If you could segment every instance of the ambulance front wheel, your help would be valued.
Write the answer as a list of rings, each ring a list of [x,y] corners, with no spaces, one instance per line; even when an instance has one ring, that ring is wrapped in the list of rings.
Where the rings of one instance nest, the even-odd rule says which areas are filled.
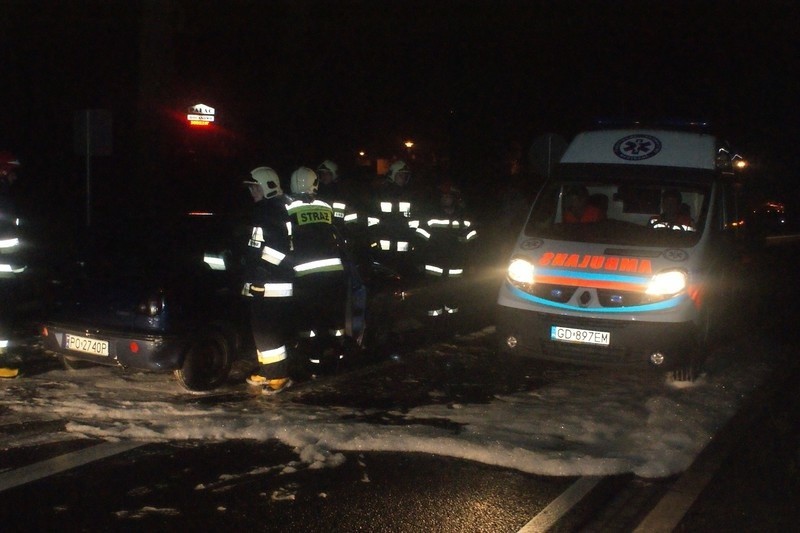
[[[675,383],[692,383],[702,374],[704,365],[707,358],[710,347],[709,338],[709,328],[708,317],[706,316],[701,322],[695,338],[688,348],[688,353],[685,360],[680,363],[677,367],[667,372],[667,381]]]

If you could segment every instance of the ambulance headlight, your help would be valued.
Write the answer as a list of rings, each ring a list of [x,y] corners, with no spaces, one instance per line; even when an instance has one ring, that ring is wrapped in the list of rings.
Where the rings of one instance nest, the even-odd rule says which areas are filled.
[[[525,284],[532,285],[534,282],[534,265],[527,260],[518,258],[512,260],[509,264],[507,271],[507,273],[509,280],[516,284]]]
[[[646,290],[646,294],[652,296],[672,296],[685,290],[687,286],[687,274],[679,270],[671,270],[656,274],[650,281]]]

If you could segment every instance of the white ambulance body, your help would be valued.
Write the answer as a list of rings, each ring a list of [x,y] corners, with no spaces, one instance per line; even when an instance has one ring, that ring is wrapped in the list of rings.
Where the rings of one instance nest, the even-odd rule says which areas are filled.
[[[740,225],[729,153],[715,136],[698,132],[662,129],[594,130],[579,134],[568,147],[555,172],[537,196],[509,262],[507,276],[499,292],[497,324],[500,351],[585,364],[649,364],[665,370],[691,370],[708,335],[723,313],[723,304],[731,294],[736,252],[736,228]]]

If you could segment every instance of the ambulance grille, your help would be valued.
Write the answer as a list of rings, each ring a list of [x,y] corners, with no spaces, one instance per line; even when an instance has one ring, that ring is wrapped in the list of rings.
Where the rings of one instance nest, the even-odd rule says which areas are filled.
[[[604,289],[598,289],[597,293],[600,304],[604,307],[622,307],[643,305],[649,302],[648,298],[644,293],[629,291],[619,291]],[[561,303],[565,303],[570,300],[579,287],[566,285],[545,284],[541,283],[534,285],[532,295],[546,300]]]

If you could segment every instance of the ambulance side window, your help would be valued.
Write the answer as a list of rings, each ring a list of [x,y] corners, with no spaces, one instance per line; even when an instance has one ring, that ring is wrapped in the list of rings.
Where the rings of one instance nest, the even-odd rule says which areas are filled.
[[[737,200],[735,191],[731,184],[722,182],[715,187],[715,207],[712,215],[712,223],[709,227],[713,232],[731,239],[735,237],[737,233],[737,229],[739,225]]]
[[[741,197],[741,186],[737,183],[727,183],[723,187],[724,191],[723,195],[725,200],[725,213],[723,221],[723,226],[726,231],[732,234],[735,239],[743,239],[745,230],[743,226],[744,213],[743,208],[743,200]]]

